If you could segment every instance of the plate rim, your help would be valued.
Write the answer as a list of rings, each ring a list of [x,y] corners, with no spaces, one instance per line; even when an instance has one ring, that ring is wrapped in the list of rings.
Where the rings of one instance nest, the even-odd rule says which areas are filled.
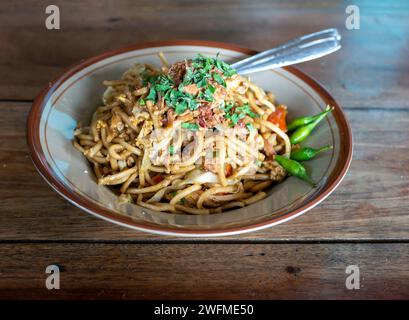
[[[353,152],[353,140],[351,127],[342,108],[337,102],[318,81],[293,66],[281,67],[310,87],[321,99],[335,107],[334,116],[341,132],[340,138],[342,154],[339,159],[334,170],[336,170],[335,179],[323,188],[318,195],[300,207],[281,216],[243,226],[234,226],[202,230],[194,230],[186,228],[169,228],[165,226],[152,224],[148,222],[144,223],[137,222],[131,218],[112,212],[106,208],[97,206],[83,197],[68,189],[52,173],[52,169],[46,161],[39,135],[39,128],[42,112],[49,93],[57,88],[76,73],[93,64],[110,57],[132,51],[157,47],[176,46],[199,46],[226,49],[250,55],[256,54],[258,51],[223,42],[196,40],[170,40],[164,41],[145,42],[111,50],[81,61],[65,69],[38,93],[34,100],[28,116],[27,125],[27,141],[30,155],[35,167],[45,181],[61,196],[75,206],[88,213],[107,221],[135,230],[162,235],[193,237],[215,237],[246,233],[266,228],[283,223],[297,217],[318,205],[334,191],[344,178],[351,164]],[[342,167],[337,169],[338,164],[342,161]]]

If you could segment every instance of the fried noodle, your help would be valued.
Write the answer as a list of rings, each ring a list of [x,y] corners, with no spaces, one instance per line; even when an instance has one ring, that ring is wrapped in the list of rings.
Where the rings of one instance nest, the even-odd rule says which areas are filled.
[[[161,69],[147,64],[136,64],[124,73],[121,79],[104,81],[107,88],[103,96],[103,104],[95,110],[89,126],[78,125],[74,133],[73,146],[85,156],[92,165],[99,184],[113,186],[120,192],[120,202],[132,202],[151,210],[191,214],[209,214],[242,207],[263,199],[266,195],[265,189],[285,178],[286,172],[274,159],[275,154],[288,156],[291,151],[291,145],[284,128],[267,119],[277,108],[274,96],[237,74],[226,64],[217,59],[204,57],[169,64],[164,55],[160,53]]]

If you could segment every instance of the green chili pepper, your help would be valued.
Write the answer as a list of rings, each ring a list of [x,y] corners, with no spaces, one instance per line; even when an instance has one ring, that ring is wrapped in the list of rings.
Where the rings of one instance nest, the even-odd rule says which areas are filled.
[[[318,149],[314,149],[309,147],[305,147],[295,151],[291,152],[291,156],[289,157],[293,160],[300,161],[306,161],[310,160],[316,156],[318,154],[322,152],[334,148],[331,146],[326,146]]]
[[[315,187],[315,183],[308,175],[306,170],[304,166],[298,162],[279,155],[275,155],[274,159],[290,174],[303,180]]]
[[[333,108],[329,108],[331,109],[328,109],[317,117],[316,117],[314,121],[304,126],[299,127],[294,131],[290,137],[290,140],[292,144],[296,144],[301,142],[307,138],[308,136],[312,131],[322,120],[327,114],[333,110]]]
[[[311,116],[307,116],[294,119],[287,127],[287,131],[290,132],[294,130],[299,127],[306,125],[314,121],[323,114],[324,114],[328,113],[331,108],[328,104],[326,108],[323,112],[316,115]]]

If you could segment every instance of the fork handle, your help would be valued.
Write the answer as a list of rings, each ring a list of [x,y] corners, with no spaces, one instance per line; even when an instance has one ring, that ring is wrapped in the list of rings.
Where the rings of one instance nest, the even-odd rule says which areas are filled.
[[[280,46],[260,53],[240,61],[232,64],[231,66],[236,69],[238,73],[242,75],[294,64],[315,59],[331,53],[341,48],[341,44],[340,43],[341,37],[337,29],[331,28],[297,38],[286,43]]]

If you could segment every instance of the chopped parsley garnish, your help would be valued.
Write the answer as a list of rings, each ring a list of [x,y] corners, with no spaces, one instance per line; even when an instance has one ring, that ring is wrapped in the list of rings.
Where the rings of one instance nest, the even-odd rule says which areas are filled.
[[[224,87],[226,87],[226,83],[222,76],[218,73],[214,72],[213,75],[213,79],[218,83]]]
[[[209,84],[206,90],[212,94],[214,94],[216,90],[216,88]]]
[[[160,75],[157,80],[157,82],[155,85],[155,89],[163,96],[166,94],[167,90],[172,89],[170,88],[174,85],[172,79],[168,78],[170,77],[165,75]]]
[[[197,131],[199,128],[198,124],[192,123],[182,123],[181,127],[185,129],[188,129],[193,131]]]
[[[175,103],[174,107],[176,115],[177,114],[182,114],[186,111],[187,107],[187,103],[185,102],[181,102],[179,103]]]
[[[247,103],[240,107],[241,106],[236,106],[231,114],[230,111],[234,106],[235,105],[231,102],[225,106],[220,108],[225,112],[225,118],[229,119],[231,122],[231,126],[232,126],[236,125],[239,121],[239,120],[244,118],[247,115],[253,118],[259,117],[259,115],[254,113],[250,110],[250,106]]]
[[[250,117],[254,118],[259,117],[259,115],[252,112],[248,103],[247,103],[242,106],[243,107],[238,107],[236,108],[236,112],[243,113],[250,116]]]
[[[201,68],[206,72],[210,71],[213,66],[214,66],[222,72],[224,76],[229,77],[235,74],[236,74],[236,70],[234,69],[228,64],[224,62],[218,58],[218,54],[215,58],[206,57],[200,54],[199,53],[198,57],[193,60],[193,67],[196,68]]]
[[[171,145],[169,147],[169,152],[172,156],[174,153],[174,147],[175,146]]]
[[[145,106],[146,104],[145,100],[141,98],[139,100],[139,105],[141,106]]]
[[[205,76],[204,76],[198,80],[196,82],[198,88],[202,88],[206,86],[208,84],[207,79],[208,78],[206,74]]]
[[[227,118],[231,120],[232,124],[235,125],[237,124],[239,120],[245,117],[245,114],[241,113],[240,114],[236,113],[232,113],[234,114],[227,116]]]
[[[174,89],[170,89],[165,96],[165,100],[167,104],[174,107],[175,111],[176,114],[180,114],[184,113],[187,109],[192,110],[192,111],[197,109],[198,108],[198,104],[193,95],[183,92],[183,87],[181,91],[179,87],[179,90]]]
[[[234,106],[234,102],[230,101],[228,104],[224,104],[224,101],[220,106],[220,107],[224,112],[228,113]]]
[[[216,62],[216,66],[219,70],[223,72],[223,73],[226,77],[230,77],[238,72],[229,65],[226,63],[222,61],[217,59]]]
[[[209,84],[205,90],[206,91],[202,92],[201,91],[202,95],[199,94],[198,98],[201,98],[209,102],[212,102],[214,100],[213,97],[214,92],[215,94],[216,88]],[[200,96],[202,97],[199,97]]]
[[[194,76],[193,68],[189,67],[186,70],[184,77],[183,82],[184,85],[188,85],[192,83]]]
[[[154,85],[152,85],[149,92],[148,97],[147,95],[146,100],[153,101],[151,102],[156,103],[157,97],[157,93]]]
[[[254,128],[252,124],[251,123],[247,123],[246,126],[250,132],[251,131],[255,129]]]
[[[163,97],[167,105],[173,107],[176,114],[182,114],[188,110],[192,111],[197,109],[199,105],[198,100],[203,100],[209,102],[215,101],[213,95],[217,89],[208,81],[212,80],[222,86],[226,87],[226,83],[224,77],[229,77],[237,72],[226,63],[218,59],[218,56],[215,58],[206,57],[199,54],[196,58],[192,60],[192,65],[187,68],[181,84],[177,88],[170,75],[160,75],[152,76],[145,80],[145,84],[150,84],[150,91],[144,100],[140,99],[140,105],[145,105],[145,101],[149,100],[156,104],[158,97]],[[191,84],[195,84],[199,90],[193,95],[184,91],[184,87]]]
[[[190,69],[192,73],[192,76],[187,78],[187,80],[185,77],[185,81],[189,80],[189,84],[191,83],[195,83],[199,89],[200,88],[205,87],[208,83],[208,79],[212,78],[211,77],[210,73],[204,69],[199,68],[195,68],[194,71],[190,68],[188,68],[188,70]],[[193,66],[195,65],[193,62]]]

